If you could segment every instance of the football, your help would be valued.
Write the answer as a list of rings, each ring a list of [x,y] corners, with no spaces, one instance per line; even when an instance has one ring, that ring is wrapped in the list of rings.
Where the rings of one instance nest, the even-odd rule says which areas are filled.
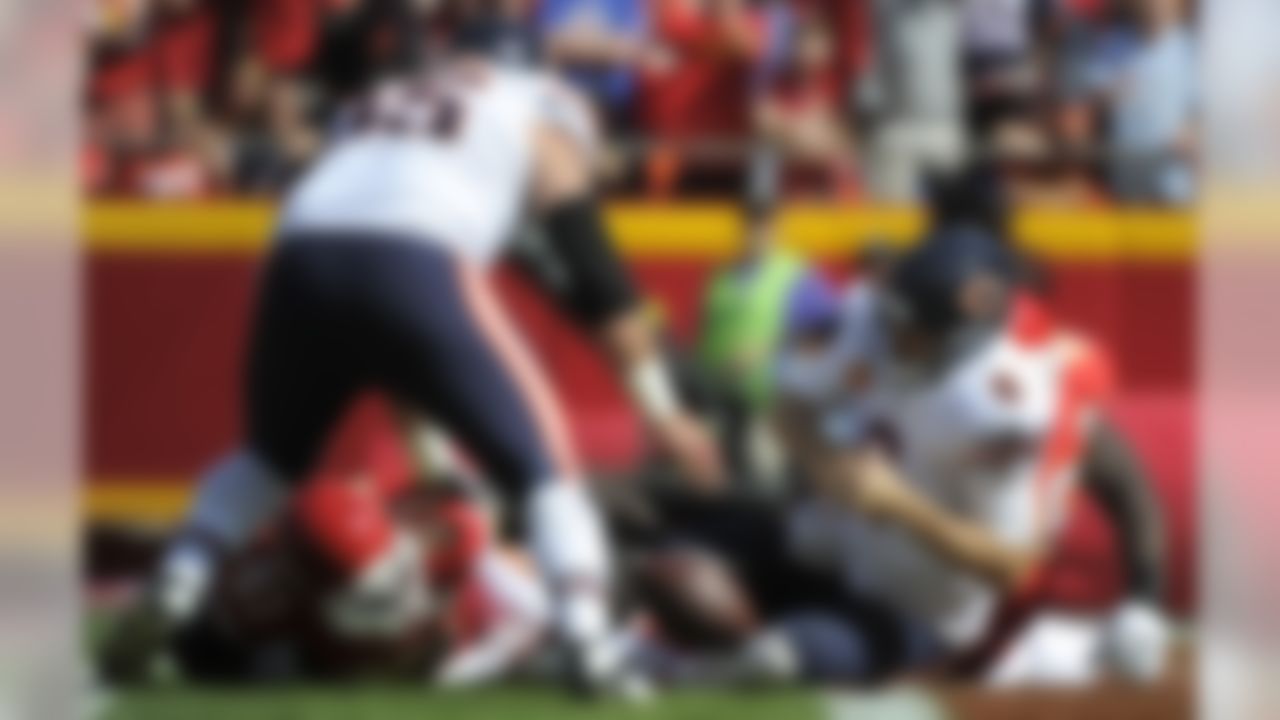
[[[636,565],[634,581],[641,603],[653,615],[664,638],[676,644],[691,649],[722,649],[734,646],[750,637],[759,627],[759,618],[743,588],[729,566],[710,552],[693,548],[680,548],[652,552],[640,559]]]

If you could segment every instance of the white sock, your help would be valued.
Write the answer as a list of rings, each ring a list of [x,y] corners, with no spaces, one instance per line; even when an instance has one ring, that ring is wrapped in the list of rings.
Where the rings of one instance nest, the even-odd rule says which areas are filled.
[[[593,502],[580,482],[554,480],[544,482],[526,500],[527,525],[532,549],[546,581],[552,590],[555,618],[559,630],[568,642],[581,645],[602,644],[607,640],[610,627],[609,609],[610,559],[600,516]]]
[[[167,549],[158,569],[156,595],[160,608],[171,621],[180,623],[190,619],[203,602],[213,577],[220,553],[240,549],[284,503],[288,490],[283,480],[249,452],[241,450],[228,455],[207,471],[200,479],[183,528]]]
[[[154,600],[166,619],[172,624],[180,624],[189,621],[201,606],[211,584],[218,553],[207,543],[186,534],[175,539],[166,549],[157,572]]]

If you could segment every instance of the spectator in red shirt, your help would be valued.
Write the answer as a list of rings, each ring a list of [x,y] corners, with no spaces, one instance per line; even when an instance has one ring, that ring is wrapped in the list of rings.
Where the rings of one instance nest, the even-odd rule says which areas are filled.
[[[795,172],[786,173],[791,186],[813,179],[822,191],[845,195],[855,193],[857,185],[853,162],[854,155],[842,110],[844,87],[838,72],[835,39],[824,18],[813,12],[806,12],[801,16],[793,39],[777,73],[755,105],[754,114],[755,126],[760,138],[780,150]]]
[[[761,19],[744,0],[657,0],[654,20],[657,36],[673,53],[674,61],[666,70],[652,73],[649,78],[649,100],[646,110],[650,128],[663,136],[675,138],[693,138],[711,135],[744,136],[748,127],[748,99],[752,71],[763,50],[764,34]]]
[[[164,92],[184,95],[196,98],[208,90],[212,75],[211,71],[216,59],[213,55],[216,32],[216,15],[208,4],[199,0],[154,0],[150,50],[155,67],[157,85]]]
[[[89,56],[90,61],[89,102],[95,107],[112,102],[126,95],[144,92],[148,81],[145,47],[147,25],[145,7],[137,2],[123,2],[119,0],[99,0],[91,29]]]
[[[269,73],[279,75],[293,75],[303,73],[311,62],[317,42],[319,4],[315,0],[253,0],[247,20],[251,59]]]
[[[103,3],[95,36],[89,95],[90,117],[88,142],[100,158],[90,186],[94,191],[139,194],[156,197],[188,197],[206,193],[214,183],[215,133],[205,103],[211,74],[215,19],[210,6],[200,0],[153,0],[149,3]]]
[[[101,0],[96,7],[89,58],[87,144],[97,155],[96,169],[90,188],[98,192],[109,192],[117,186],[118,156],[141,150],[155,133],[156,118],[148,97],[149,73],[144,50],[145,30],[145,13],[137,3]]]
[[[811,16],[826,24],[834,39],[834,64],[837,77],[842,86],[842,92],[850,93],[871,59],[871,38],[869,30],[868,0],[790,0],[797,14]]]
[[[694,141],[742,139],[748,135],[752,77],[765,48],[766,31],[763,15],[746,0],[655,0],[652,12],[655,38],[670,50],[671,62],[661,69],[650,68],[645,81],[642,111],[646,128],[666,145],[655,154],[650,169],[650,189],[660,194],[673,190],[681,175],[684,153]]]

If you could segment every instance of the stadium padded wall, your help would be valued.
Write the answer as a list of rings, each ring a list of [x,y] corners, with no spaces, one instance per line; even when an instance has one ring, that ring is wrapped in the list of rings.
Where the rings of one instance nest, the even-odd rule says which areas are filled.
[[[266,203],[172,204],[97,203],[85,212],[86,422],[86,509],[93,518],[172,517],[193,474],[238,436],[238,373],[258,262],[270,240],[272,207]],[[1122,390],[1112,409],[1154,473],[1170,519],[1174,599],[1183,608],[1191,603],[1195,402],[1195,225],[1193,216],[1160,211],[1044,210],[1024,213],[1016,222],[1020,243],[1045,261],[1056,308],[1068,321],[1099,336],[1115,355]],[[696,330],[699,293],[709,271],[732,256],[742,224],[732,205],[622,205],[611,208],[608,217],[626,257],[678,337],[689,338]],[[641,449],[637,423],[602,363],[525,285],[507,273],[502,285],[532,344],[566,400],[581,448],[598,467],[624,467]],[[871,239],[905,244],[922,223],[919,214],[905,209],[797,207],[784,214],[781,233],[789,245],[817,260],[833,277],[845,274],[857,247]],[[1106,552],[1111,538],[1088,508],[1076,521],[1067,553],[1081,569],[1079,596],[1089,595],[1098,584],[1088,579],[1117,573]]]

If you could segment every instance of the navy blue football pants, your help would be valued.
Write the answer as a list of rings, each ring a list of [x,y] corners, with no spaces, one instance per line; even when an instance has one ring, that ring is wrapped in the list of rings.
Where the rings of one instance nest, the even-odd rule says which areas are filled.
[[[577,472],[565,423],[553,394],[500,307],[485,269],[455,256],[442,247],[414,238],[327,233],[324,237],[286,237],[277,243],[265,269],[248,356],[246,417],[250,448],[277,471],[295,480],[310,472],[330,433],[356,394],[369,389],[384,391],[392,400],[441,424],[504,490],[521,493],[533,483]]]

